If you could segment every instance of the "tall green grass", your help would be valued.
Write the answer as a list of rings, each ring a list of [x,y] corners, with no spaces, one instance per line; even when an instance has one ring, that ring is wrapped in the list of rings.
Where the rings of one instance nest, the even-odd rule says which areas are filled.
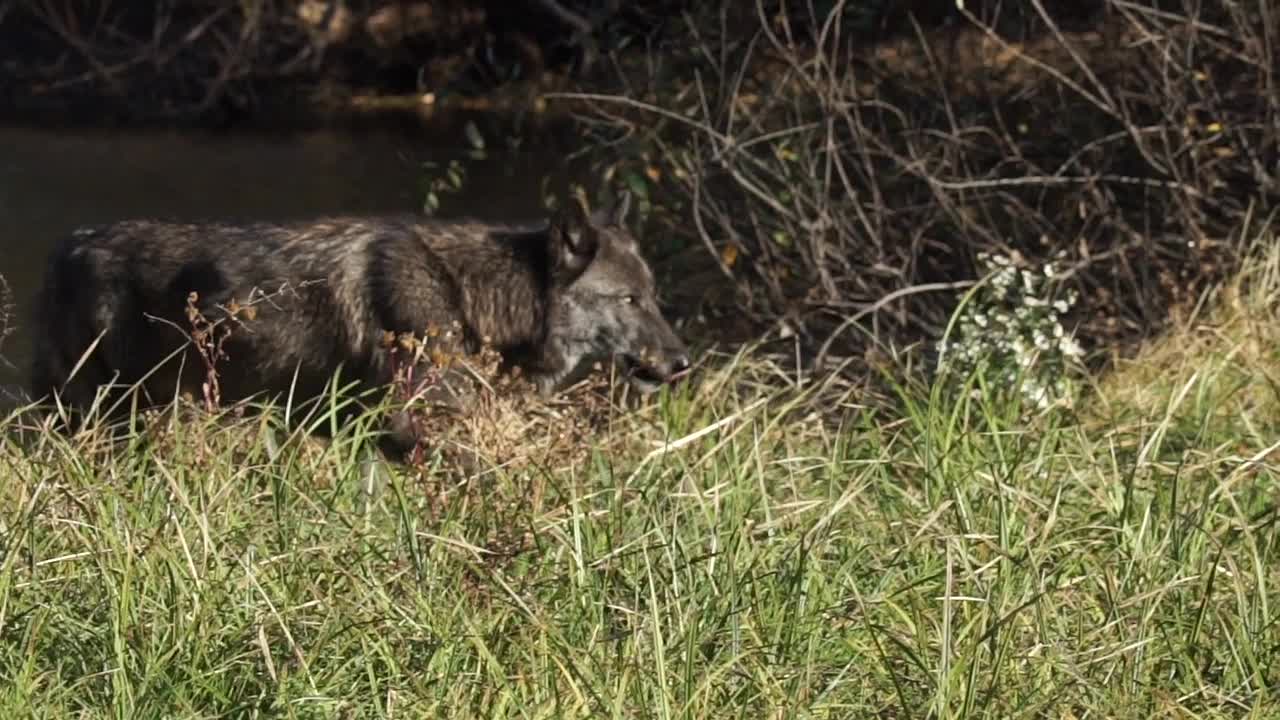
[[[99,450],[60,437],[0,445],[0,717],[169,718],[599,717],[604,718],[1259,718],[1280,716],[1275,694],[1280,633],[1275,620],[1280,420],[1280,255],[1273,251],[1174,333],[1094,383],[1070,410],[1033,411],[1003,384],[972,377],[977,393],[943,393],[918,383],[902,383],[895,413],[863,406],[853,388],[794,385],[794,374],[750,348],[727,359],[701,382],[588,435],[596,445],[567,463],[514,462],[466,480],[436,465],[420,473],[392,470],[385,488],[369,494],[366,427],[340,430],[331,443],[276,442],[279,432],[259,417],[169,423],[171,436]],[[549,436],[529,429],[527,443],[550,443]]]

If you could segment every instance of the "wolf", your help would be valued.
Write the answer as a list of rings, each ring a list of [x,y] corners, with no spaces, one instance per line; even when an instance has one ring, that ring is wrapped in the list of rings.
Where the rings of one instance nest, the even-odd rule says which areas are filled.
[[[51,250],[35,306],[33,359],[29,379],[32,398],[55,399],[76,416],[85,413],[99,393],[111,399],[132,385],[145,405],[161,404],[184,392],[199,398],[208,374],[191,336],[191,310],[232,321],[217,376],[222,401],[288,399],[294,403],[321,397],[340,374],[359,393],[386,388],[392,379],[387,337],[452,328],[463,353],[476,353],[483,344],[499,352],[507,369],[517,369],[546,395],[584,378],[595,364],[619,361],[632,385],[646,394],[684,376],[690,365],[688,351],[659,308],[654,276],[626,222],[631,196],[624,193],[613,206],[590,213],[581,200],[532,223],[502,223],[405,215],[364,217],[336,215],[304,220],[241,223],[134,220],[78,228]],[[400,433],[384,451],[398,452],[419,439]]]

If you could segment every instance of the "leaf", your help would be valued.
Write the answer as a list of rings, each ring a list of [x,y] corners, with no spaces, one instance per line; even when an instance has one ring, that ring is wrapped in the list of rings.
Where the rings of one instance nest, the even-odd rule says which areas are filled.
[[[473,121],[467,121],[464,127],[464,133],[473,147],[477,149],[483,149],[485,146],[485,142],[479,130],[476,126]]]
[[[724,265],[729,268],[733,267],[739,255],[740,249],[735,243],[729,243],[720,251],[720,258]]]
[[[626,174],[625,179],[628,188],[642,200],[648,200],[648,184],[642,176],[637,173],[631,172]]]

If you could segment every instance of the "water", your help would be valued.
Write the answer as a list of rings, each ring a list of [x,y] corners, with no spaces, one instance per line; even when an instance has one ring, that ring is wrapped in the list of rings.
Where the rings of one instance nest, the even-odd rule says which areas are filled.
[[[11,288],[18,315],[10,323],[17,326],[0,347],[0,405],[13,401],[14,390],[24,382],[31,349],[26,324],[32,298],[40,283],[45,257],[53,242],[79,225],[139,217],[165,217],[175,219],[285,219],[325,214],[421,211],[423,200],[424,161],[442,165],[466,153],[461,132],[431,136],[419,129],[324,129],[293,132],[193,132],[187,131],[0,128],[0,271]],[[442,198],[440,215],[470,215],[505,220],[534,217],[542,212],[539,181],[543,174],[564,172],[564,156],[543,142],[539,152],[491,153],[486,160],[468,163],[462,192]]]

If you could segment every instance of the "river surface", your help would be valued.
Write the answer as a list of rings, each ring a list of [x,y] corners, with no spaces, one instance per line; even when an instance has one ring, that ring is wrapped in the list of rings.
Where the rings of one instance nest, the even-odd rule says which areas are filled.
[[[330,129],[287,132],[44,129],[0,127],[0,273],[11,289],[16,311],[12,331],[0,346],[0,406],[11,405],[24,382],[30,356],[28,320],[32,298],[40,283],[46,254],[55,241],[79,225],[139,217],[234,220],[299,218],[323,214],[422,211],[427,161],[443,167],[450,159],[465,157],[467,147],[461,135],[450,133],[446,141],[407,129]],[[507,220],[535,217],[542,213],[538,180],[546,173],[562,173],[565,158],[543,143],[540,152],[491,152],[485,160],[467,162],[467,176],[460,193],[441,197],[440,216],[470,215]]]

